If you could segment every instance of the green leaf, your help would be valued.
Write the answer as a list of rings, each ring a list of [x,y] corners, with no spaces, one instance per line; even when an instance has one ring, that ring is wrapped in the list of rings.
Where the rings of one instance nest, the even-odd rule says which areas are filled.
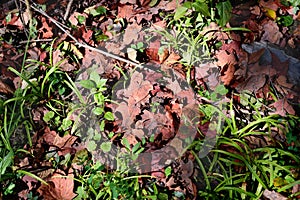
[[[95,82],[98,87],[99,82],[100,84],[101,79],[100,75],[95,71],[92,71],[90,75],[90,79]]]
[[[168,166],[165,170],[164,172],[166,177],[169,177],[171,175],[172,171],[172,170],[171,166]]]
[[[52,111],[47,112],[44,116],[43,119],[45,122],[49,122],[54,116],[55,113]]]
[[[97,146],[96,142],[92,140],[93,141],[89,141],[87,145],[88,152],[89,150],[90,152],[95,150]]]
[[[294,21],[293,20],[292,16],[288,15],[289,16],[283,16],[279,18],[281,18],[280,21],[282,24],[282,25],[287,27],[292,25]]]
[[[141,144],[139,141],[135,146],[134,144],[134,147],[132,149],[132,153],[136,153],[136,151],[140,148]]]
[[[152,7],[156,5],[159,1],[160,0],[151,0],[151,2],[149,4],[150,7]]]
[[[137,45],[137,49],[142,49],[144,46],[143,42],[138,42]]]
[[[168,194],[164,193],[159,193],[158,195],[158,199],[161,200],[168,200],[169,199]]]
[[[97,93],[95,94],[94,95],[94,99],[97,104],[97,105],[102,106],[104,105],[104,100],[105,98],[103,94],[101,93]]]
[[[217,6],[218,13],[220,17],[219,21],[218,19],[218,24],[223,27],[224,26],[225,26],[227,22],[229,22],[231,16],[232,6],[229,0],[228,0],[224,2],[221,2],[217,3],[216,8]]]
[[[95,134],[93,138],[93,139],[97,141],[101,140],[102,137],[100,133],[95,133]]]
[[[10,22],[12,18],[12,15],[10,11],[6,16],[6,18],[5,16],[6,22]]]
[[[205,16],[208,17],[210,16],[209,8],[207,4],[206,3],[198,2],[194,2],[192,5],[194,9],[198,12],[199,12]]]
[[[215,92],[221,95],[226,95],[228,93],[228,89],[225,89],[227,88],[223,85],[219,85],[215,88]]]
[[[1,160],[0,164],[1,174],[2,175],[6,173],[6,169],[12,164],[14,154],[13,151],[11,151]]]
[[[105,119],[111,121],[115,120],[114,119],[114,116],[112,112],[106,112],[104,116]]]
[[[292,6],[296,7],[300,5],[300,0],[289,0],[292,5]]]
[[[100,124],[100,131],[104,131],[105,125],[105,121],[103,119]]]
[[[174,16],[174,20],[177,20],[183,17],[188,9],[188,8],[181,6],[177,8]]]
[[[63,130],[67,130],[72,124],[72,120],[66,118],[64,119],[63,119],[61,127]]]
[[[80,83],[81,86],[87,89],[91,89],[96,87],[96,85],[94,81],[90,80],[81,80]]]
[[[106,9],[104,7],[100,6],[94,9],[90,9],[89,11],[89,14],[93,15],[94,17],[99,15],[106,14]]]
[[[86,18],[84,16],[80,15],[79,16],[78,14],[77,19],[79,23],[79,24],[83,24],[85,22]]]
[[[108,152],[112,149],[111,148],[112,143],[110,141],[108,142],[103,142],[100,147],[103,151],[107,153]]]
[[[95,107],[97,108],[94,108],[92,112],[96,115],[102,115],[104,111],[104,109],[100,107]]]
[[[129,150],[130,150],[130,145],[127,138],[123,137],[122,142],[123,145]]]
[[[193,2],[188,1],[183,3],[183,7],[185,7],[189,9],[191,9],[193,4],[191,3]]]

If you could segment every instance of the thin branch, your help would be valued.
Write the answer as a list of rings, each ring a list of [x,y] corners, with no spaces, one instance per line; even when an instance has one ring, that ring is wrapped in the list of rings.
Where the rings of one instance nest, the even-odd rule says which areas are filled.
[[[31,40],[29,41],[30,43],[37,42],[50,42],[54,39],[38,39],[36,40]],[[20,40],[19,44],[24,44],[29,42],[27,41],[21,41]]]
[[[70,12],[71,7],[73,2],[73,0],[70,0],[67,6],[66,12],[64,16],[64,20],[66,21]]]

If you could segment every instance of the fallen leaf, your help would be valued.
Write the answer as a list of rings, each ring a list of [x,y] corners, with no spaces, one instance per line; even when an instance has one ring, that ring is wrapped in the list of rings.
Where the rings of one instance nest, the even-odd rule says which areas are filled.
[[[271,113],[274,114],[278,114],[282,116],[286,116],[286,114],[288,114],[295,115],[295,111],[292,106],[288,103],[287,99],[283,98],[281,99],[280,99],[274,103],[270,105],[270,106],[275,108],[276,110],[277,111]]]
[[[59,64],[59,66],[62,71],[66,71],[67,72],[72,71],[76,69],[76,65],[68,63],[68,60],[63,58],[63,53],[58,49],[56,49],[53,53],[53,65],[55,66]],[[64,60],[63,61],[63,62],[60,61]]]
[[[38,31],[40,40],[41,39],[43,39],[52,38],[53,34],[52,29],[53,28],[49,26],[46,18],[44,17],[40,17],[40,20],[42,24],[42,26]]]
[[[280,60],[278,56],[275,53],[271,52],[272,61],[271,66],[272,64],[272,68],[274,68],[276,70],[277,74],[285,76],[287,76],[289,68],[289,60],[283,60],[285,61]]]
[[[266,12],[266,16],[274,20],[275,20],[277,16],[276,15],[276,11],[268,8],[265,8]]]
[[[283,75],[279,76],[276,80],[278,84],[286,88],[292,89],[291,88],[295,85],[291,83],[290,82],[289,84],[286,76],[281,76]]]
[[[136,23],[131,23],[133,24],[128,25],[126,29],[125,30],[123,37],[123,41],[121,42],[125,45],[128,45],[132,43],[132,42],[136,42],[139,36],[139,31],[140,31],[142,27]]]
[[[276,44],[280,44],[280,42],[283,37],[283,35],[280,31],[278,26],[276,22],[272,20],[265,20],[261,25],[262,36],[261,39],[263,41],[269,41],[271,43]]]
[[[221,67],[223,67],[227,65],[228,64],[236,64],[236,58],[233,53],[230,53],[225,50],[221,50],[216,53],[216,57],[218,60],[216,64]]]
[[[258,62],[261,57],[265,52],[265,48],[263,48],[259,49],[259,50],[249,54],[248,57],[248,64],[252,64]]]
[[[75,136],[69,134],[62,137],[58,136],[60,135],[54,131],[51,131],[49,127],[46,127],[42,136],[39,140],[40,143],[43,143],[54,147],[57,148],[59,156],[60,155],[64,155],[73,151],[73,146],[75,142],[78,138],[79,137]]]
[[[47,181],[48,185],[42,184],[37,190],[45,200],[59,200],[57,199],[64,200],[71,200],[77,195],[73,192],[74,186],[74,176],[71,172],[67,175],[62,171],[61,170],[57,170],[51,177],[49,181]]]
[[[14,89],[6,83],[4,83],[6,82],[0,79],[0,93],[9,94],[13,94],[14,93]]]
[[[288,198],[284,196],[277,192],[273,191],[272,191],[265,189],[263,193],[263,196],[269,200],[287,200]]]
[[[22,30],[23,30],[24,26],[21,19],[16,13],[12,13],[12,17],[11,17],[10,21],[7,22],[6,20],[3,20],[3,23],[5,26],[10,25],[15,26],[17,29]]]
[[[123,6],[119,6],[118,9],[118,13],[117,17],[119,18],[123,18],[128,20],[129,22],[131,17],[132,18],[134,15],[134,10],[133,5],[121,5]]]
[[[234,77],[235,70],[235,66],[234,65],[230,63],[231,64],[226,65],[228,66],[224,68],[223,76],[222,74],[221,76],[221,80],[224,84],[225,85],[230,85],[231,81],[233,81]],[[225,68],[228,68],[226,69],[225,69]]]

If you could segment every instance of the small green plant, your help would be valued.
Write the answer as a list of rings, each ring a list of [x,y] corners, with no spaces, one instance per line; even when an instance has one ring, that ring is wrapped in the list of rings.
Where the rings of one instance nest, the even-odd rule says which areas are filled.
[[[239,95],[241,101],[241,105],[246,113],[242,114],[241,109],[237,109],[232,100],[222,107],[217,107],[213,105],[201,105],[200,108],[207,118],[217,112],[224,122],[222,127],[217,126],[217,142],[214,148],[206,158],[200,159],[197,153],[202,144],[201,140],[195,142],[192,146],[195,151],[192,151],[195,157],[205,181],[205,187],[199,191],[199,195],[205,198],[217,198],[224,197],[232,199],[247,199],[252,198],[257,199],[261,197],[264,189],[271,189],[279,192],[283,192],[291,191],[293,185],[297,184],[299,169],[300,157],[292,153],[296,150],[291,148],[287,152],[286,144],[278,141],[274,140],[274,131],[285,135],[289,144],[298,140],[291,133],[299,129],[300,118],[289,115],[285,117],[274,114],[267,114],[261,111],[268,107],[262,103],[262,99],[255,99],[247,91]],[[289,197],[293,197],[293,193],[289,192]],[[197,176],[195,181],[200,181]],[[223,109],[227,107],[228,111]],[[254,143],[249,141],[255,141]]]

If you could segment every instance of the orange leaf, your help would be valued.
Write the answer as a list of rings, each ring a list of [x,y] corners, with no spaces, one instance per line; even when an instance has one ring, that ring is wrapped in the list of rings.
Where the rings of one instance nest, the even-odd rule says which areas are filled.
[[[233,79],[234,77],[235,70],[235,66],[233,64],[229,64],[227,70],[225,71],[223,76],[221,76],[221,80],[224,84],[225,85],[229,85]]]

